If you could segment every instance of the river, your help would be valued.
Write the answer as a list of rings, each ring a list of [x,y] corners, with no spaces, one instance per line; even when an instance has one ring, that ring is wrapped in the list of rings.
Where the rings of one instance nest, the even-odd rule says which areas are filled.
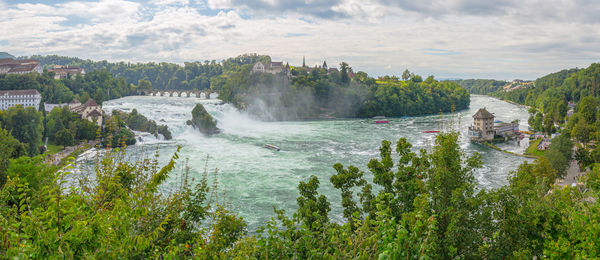
[[[331,166],[339,161],[345,166],[354,165],[364,171],[368,179],[371,175],[366,166],[369,160],[378,156],[378,149],[382,140],[396,141],[401,137],[407,138],[416,149],[432,147],[435,134],[422,134],[423,130],[447,129],[459,126],[461,136],[460,145],[469,154],[476,152],[481,153],[485,165],[477,171],[475,176],[481,188],[492,188],[507,184],[507,174],[527,159],[503,153],[469,142],[466,135],[466,129],[473,121],[472,116],[480,107],[485,107],[496,116],[496,120],[509,121],[520,119],[522,129],[527,129],[527,108],[486,96],[472,95],[470,109],[447,114],[405,118],[390,118],[390,124],[374,124],[372,119],[344,119],[313,121],[266,122],[255,119],[227,104],[223,104],[218,100],[209,100],[190,97],[168,97],[134,96],[104,102],[103,110],[109,114],[114,108],[129,112],[135,107],[140,113],[160,124],[168,125],[173,134],[173,141],[163,141],[147,135],[141,136],[137,144],[127,148],[128,154],[151,157],[159,146],[160,162],[167,163],[178,145],[182,146],[180,164],[187,160],[191,176],[199,178],[207,167],[211,173],[217,167],[219,186],[231,208],[246,220],[251,231],[274,215],[273,207],[284,209],[289,213],[296,209],[297,188],[298,182],[307,180],[311,175],[316,175],[321,182],[319,192],[327,196],[332,208],[331,216],[337,221],[342,221],[341,195],[328,180],[336,172]],[[208,111],[217,121],[222,133],[208,137],[203,135],[184,123],[191,118],[191,111],[196,103],[202,103]],[[521,145],[514,143],[498,145],[504,149],[520,153],[524,151],[528,142],[527,138],[521,141]],[[176,183],[182,171],[177,169],[170,177],[165,189]],[[266,142],[281,147],[280,152],[262,148]]]

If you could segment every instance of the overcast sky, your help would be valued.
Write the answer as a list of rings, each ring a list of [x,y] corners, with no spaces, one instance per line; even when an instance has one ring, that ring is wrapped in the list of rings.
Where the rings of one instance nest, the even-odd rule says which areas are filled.
[[[96,60],[123,61],[164,61],[180,63],[187,61],[219,60],[247,53],[269,54],[273,60],[282,60],[298,66],[305,55],[308,65],[321,64],[325,59],[330,67],[346,61],[357,71],[361,70],[373,75],[400,75],[405,68],[424,76],[433,75],[437,78],[462,78],[531,79],[566,68],[585,67],[600,60],[600,0],[321,0],[161,0],[139,1],[134,0],[64,1],[26,1],[0,0],[0,50],[19,56],[37,54],[55,54]]]

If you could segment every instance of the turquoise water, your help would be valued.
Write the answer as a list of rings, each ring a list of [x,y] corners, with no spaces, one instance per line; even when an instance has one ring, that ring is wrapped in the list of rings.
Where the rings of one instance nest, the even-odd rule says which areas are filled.
[[[478,152],[482,154],[485,165],[478,170],[475,177],[482,188],[498,187],[507,183],[507,175],[526,159],[506,154],[468,142],[465,129],[472,123],[472,116],[479,108],[484,106],[501,121],[521,120],[521,129],[527,129],[527,108],[507,103],[490,97],[473,95],[470,109],[447,114],[407,118],[389,118],[390,124],[374,124],[372,119],[342,119],[317,121],[263,122],[218,101],[183,97],[163,97],[135,96],[105,102],[103,109],[107,112],[116,109],[127,111],[135,108],[142,114],[162,124],[167,124],[173,133],[174,140],[165,141],[146,135],[140,135],[138,144],[127,148],[130,155],[151,156],[159,145],[162,162],[166,162],[174,152],[177,146],[181,144],[180,162],[187,160],[191,175],[198,178],[207,167],[211,173],[217,167],[219,184],[233,210],[247,221],[251,231],[274,215],[273,207],[282,208],[289,212],[296,209],[297,186],[300,181],[306,180],[312,175],[318,176],[321,183],[320,192],[327,196],[332,205],[332,218],[342,222],[341,196],[329,182],[330,175],[336,174],[331,165],[339,162],[346,166],[353,165],[365,171],[367,178],[371,178],[366,166],[369,160],[378,156],[378,149],[382,139],[395,141],[402,137],[407,138],[416,149],[432,147],[434,134],[422,134],[423,130],[458,128],[461,134],[461,146],[468,153]],[[184,123],[191,118],[191,111],[196,103],[202,103],[217,121],[222,133],[210,137],[204,136]],[[523,139],[520,145],[513,143],[499,145],[504,149],[522,153],[526,147],[527,139]],[[262,147],[266,142],[281,147],[280,153]],[[181,171],[175,171],[169,181],[173,185]]]

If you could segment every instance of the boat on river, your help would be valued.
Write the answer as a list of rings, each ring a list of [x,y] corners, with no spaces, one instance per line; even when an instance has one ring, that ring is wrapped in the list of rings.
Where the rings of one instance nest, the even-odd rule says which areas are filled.
[[[279,151],[280,151],[280,148],[271,144],[265,144],[264,147],[268,149]]]
[[[376,116],[372,118],[375,119],[375,123],[378,124],[388,123],[391,121],[387,120],[384,116]]]
[[[438,133],[441,131],[435,130],[426,130],[422,131],[422,133]]]

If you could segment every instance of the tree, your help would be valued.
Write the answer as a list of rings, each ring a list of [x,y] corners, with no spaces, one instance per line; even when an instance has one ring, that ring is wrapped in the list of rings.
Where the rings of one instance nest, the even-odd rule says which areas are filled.
[[[9,160],[12,159],[27,155],[27,146],[16,139],[6,130],[0,126],[0,180],[0,187],[2,187],[6,179],[5,173],[7,168],[9,164]]]
[[[42,135],[44,130],[42,113],[37,111],[35,108],[31,107],[24,108],[19,105],[10,108],[2,113],[2,121],[6,129],[19,141],[28,145],[28,152],[31,157],[40,153],[39,148],[42,143]]]
[[[57,132],[55,136],[56,143],[63,146],[63,148],[74,144],[74,136],[72,132],[70,130],[66,129],[62,129]]]
[[[563,176],[566,172],[572,157],[573,144],[568,137],[564,135],[561,135],[553,139],[548,149],[544,154],[544,156],[555,170],[557,171],[559,176]]]
[[[83,119],[81,119],[77,121],[77,128],[75,138],[77,140],[94,140],[96,137],[97,132],[99,127],[93,122]]]
[[[588,124],[592,124],[595,122],[596,118],[596,114],[598,109],[599,103],[598,99],[591,96],[585,96],[580,103],[577,108],[577,112],[581,113]]]
[[[583,143],[587,143],[590,139],[590,136],[594,129],[593,127],[587,124],[585,120],[580,120],[572,129],[570,134],[579,141]]]
[[[137,89],[140,90],[151,90],[152,88],[152,83],[149,81],[144,79],[140,79],[138,82]]]
[[[402,78],[405,82],[406,81],[411,78],[413,74],[407,69],[405,69],[405,70],[402,74]]]
[[[347,83],[351,80],[350,79],[348,75],[348,69],[349,67],[347,63],[346,62],[342,62],[341,64],[340,62],[340,79],[341,83]]]
[[[556,130],[554,126],[554,122],[551,116],[549,115],[547,115],[543,120],[543,124],[544,132],[549,136],[556,131]]]
[[[318,196],[317,190],[319,186],[319,182],[316,176],[313,175],[308,182],[299,182],[298,189],[301,196],[296,199],[299,207],[298,212],[300,218],[309,230],[321,230],[328,221],[329,221],[328,214],[330,210],[330,204],[324,195]]]

